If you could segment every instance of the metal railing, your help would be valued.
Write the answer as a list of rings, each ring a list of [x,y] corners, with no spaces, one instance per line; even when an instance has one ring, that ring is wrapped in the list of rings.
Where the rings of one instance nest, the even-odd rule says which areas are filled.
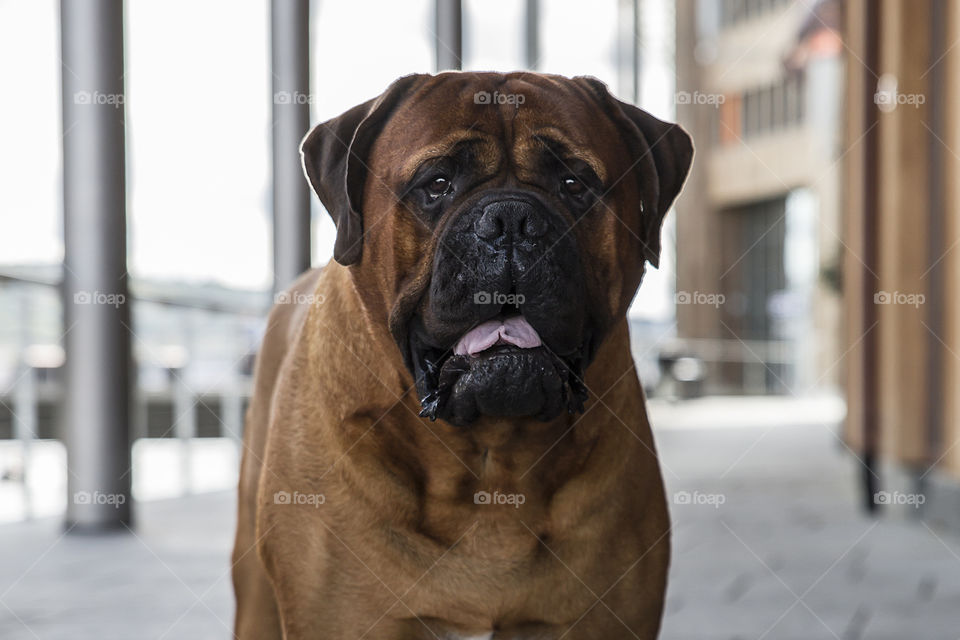
[[[244,301],[233,303],[187,292],[179,297],[171,292],[143,292],[151,287],[134,282],[131,330],[134,356],[134,390],[130,422],[130,440],[159,438],[179,440],[180,483],[186,493],[193,491],[191,476],[193,444],[196,438],[223,437],[234,441],[239,450],[245,410],[251,392],[254,355],[267,314],[269,294],[264,292],[260,306],[251,302],[252,295],[237,293]],[[19,443],[19,463],[10,464],[11,456],[4,456],[8,468],[0,468],[2,481],[20,483],[28,518],[31,501],[28,489],[34,444],[39,440],[63,440],[66,417],[63,413],[63,315],[58,282],[33,276],[0,274],[0,442]]]

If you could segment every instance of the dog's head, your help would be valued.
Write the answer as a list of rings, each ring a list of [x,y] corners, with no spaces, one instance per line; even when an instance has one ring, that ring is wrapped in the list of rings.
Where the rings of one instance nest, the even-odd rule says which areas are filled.
[[[658,265],[661,221],[685,180],[693,155],[691,140],[679,126],[663,122],[635,107],[616,100],[599,80],[526,73],[446,73],[408,76],[396,81],[384,94],[314,128],[301,145],[306,175],[337,225],[334,259],[349,267],[368,314],[390,331],[416,384],[424,416],[466,426],[482,416],[552,418],[564,410],[579,411],[586,396],[582,378],[607,330],[625,313],[643,276],[645,261]]]

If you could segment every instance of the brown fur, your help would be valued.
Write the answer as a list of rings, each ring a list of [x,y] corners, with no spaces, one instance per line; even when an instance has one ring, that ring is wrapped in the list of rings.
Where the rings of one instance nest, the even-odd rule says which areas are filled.
[[[315,298],[300,305],[280,304],[274,309],[259,357],[244,442],[234,576],[238,607],[235,633],[240,639],[447,638],[494,633],[494,638],[593,639],[657,637],[669,556],[669,523],[659,467],[629,344],[625,312],[642,275],[643,240],[625,226],[641,229],[637,200],[657,197],[629,179],[612,190],[607,205],[617,212],[587,229],[575,229],[581,246],[593,262],[590,285],[615,321],[584,379],[591,394],[583,416],[564,415],[550,422],[484,419],[466,430],[421,419],[412,379],[390,334],[389,319],[421,295],[428,282],[434,237],[396,203],[393,193],[410,155],[427,155],[456,123],[472,124],[469,134],[490,139],[485,151],[493,182],[515,180],[530,169],[524,154],[536,143],[533,136],[556,125],[535,105],[564,99],[569,119],[585,126],[562,130],[613,178],[627,173],[632,161],[614,122],[602,116],[585,86],[527,73],[501,77],[500,92],[525,92],[528,107],[512,115],[488,106],[486,113],[452,97],[477,90],[478,81],[462,73],[462,82],[423,80],[394,111],[372,148],[364,196],[363,259],[351,267],[334,263],[302,275],[290,291]],[[477,491],[524,495],[523,505],[476,505]],[[323,504],[276,504],[276,492],[323,495]]]

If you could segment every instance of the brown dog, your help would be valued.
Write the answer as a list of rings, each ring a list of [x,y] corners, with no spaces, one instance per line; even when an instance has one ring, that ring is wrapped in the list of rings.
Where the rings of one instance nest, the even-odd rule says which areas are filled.
[[[302,145],[305,172],[338,227],[334,263],[302,275],[272,312],[256,370],[255,392],[247,417],[235,552],[236,634],[242,640],[485,638],[522,639],[656,638],[660,621],[669,556],[669,523],[658,462],[630,349],[625,314],[649,262],[658,264],[660,222],[684,182],[693,155],[690,139],[680,128],[616,100],[597,80],[526,73],[448,73],[402,77],[381,96],[313,129]]]

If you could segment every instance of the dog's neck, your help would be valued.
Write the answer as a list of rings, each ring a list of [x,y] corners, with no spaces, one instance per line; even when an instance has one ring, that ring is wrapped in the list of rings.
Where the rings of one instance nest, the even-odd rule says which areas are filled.
[[[415,527],[438,539],[456,538],[470,519],[494,510],[482,511],[483,496],[518,506],[529,522],[548,520],[552,502],[591,464],[594,452],[601,447],[608,465],[622,457],[615,452],[641,444],[653,452],[648,424],[624,424],[616,416],[642,414],[642,394],[633,368],[625,320],[608,335],[596,360],[605,364],[588,368],[585,381],[590,395],[585,408],[590,419],[582,421],[580,415],[564,414],[547,423],[534,419],[482,419],[463,429],[441,421],[431,422],[418,416],[419,405],[411,378],[387,329],[372,332],[359,298],[343,266],[327,267],[316,289],[324,301],[311,309],[299,340],[306,342],[306,369],[314,372],[316,415],[325,418],[315,429],[331,431],[324,437],[302,443],[306,448],[325,447],[318,453],[357,494],[387,493],[405,507],[396,510],[417,523]],[[371,466],[391,465],[387,473],[369,473]],[[639,406],[611,406],[612,398]],[[617,386],[627,387],[626,392],[610,393]],[[353,397],[357,389],[365,389],[363,397]],[[382,482],[371,482],[370,478],[387,478]]]

